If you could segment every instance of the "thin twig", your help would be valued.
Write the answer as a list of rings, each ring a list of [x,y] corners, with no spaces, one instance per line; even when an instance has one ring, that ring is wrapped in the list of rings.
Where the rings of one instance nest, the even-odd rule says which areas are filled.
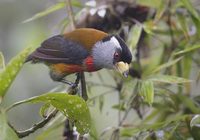
[[[71,3],[71,0],[66,0],[67,12],[71,25],[71,29],[74,30],[76,27],[75,20],[73,15],[73,11]]]
[[[80,73],[81,81],[81,91],[82,97],[86,102],[88,98],[87,93],[86,84],[84,72],[82,72]]]
[[[35,124],[30,128],[26,130],[22,131],[18,131],[14,129],[14,127],[10,124],[9,124],[13,129],[16,133],[19,138],[22,138],[27,136],[31,134],[32,133],[33,133],[37,130],[45,126],[51,119],[55,117],[58,112],[59,111],[55,109],[55,110],[50,113],[45,119]]]

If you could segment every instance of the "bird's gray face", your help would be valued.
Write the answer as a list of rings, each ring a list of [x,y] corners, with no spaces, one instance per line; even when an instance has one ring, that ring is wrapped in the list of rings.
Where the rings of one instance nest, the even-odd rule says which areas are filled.
[[[127,55],[127,51],[126,53],[123,53],[124,47],[126,47],[127,47],[126,50],[128,49],[128,55],[131,55],[129,49],[128,48],[124,43],[122,47],[122,40],[118,38],[115,36],[108,36],[102,40],[97,42],[93,48],[92,53],[93,58],[95,67],[100,68],[115,69],[121,73],[125,76],[127,76],[128,75],[129,65],[128,66],[130,60],[127,63],[125,58],[123,61],[123,59],[125,56],[122,55]],[[128,59],[133,59],[132,58],[132,57]]]

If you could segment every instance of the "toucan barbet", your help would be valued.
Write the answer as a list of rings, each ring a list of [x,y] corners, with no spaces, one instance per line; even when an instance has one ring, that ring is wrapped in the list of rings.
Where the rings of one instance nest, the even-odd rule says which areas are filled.
[[[65,77],[70,74],[82,72],[92,72],[97,71],[103,68],[111,69],[115,69],[121,73],[126,77],[128,76],[129,66],[132,60],[132,56],[130,51],[126,44],[119,36],[115,35],[110,35],[102,31],[90,28],[79,28],[67,33],[61,35],[57,35],[50,38],[44,41],[39,48],[38,48],[32,53],[27,57],[26,62],[30,61],[33,63],[43,63],[50,68],[50,76],[54,81],[58,81],[66,83]]]

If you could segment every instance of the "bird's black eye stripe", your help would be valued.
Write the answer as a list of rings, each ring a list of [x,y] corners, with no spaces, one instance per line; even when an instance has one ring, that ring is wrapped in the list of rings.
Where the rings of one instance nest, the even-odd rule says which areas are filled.
[[[122,38],[117,35],[115,35],[115,37],[118,41],[120,44],[120,46],[125,47],[123,46],[127,46],[123,40],[122,39]]]
[[[115,37],[118,41],[120,44],[120,45],[122,48],[121,60],[128,63],[129,65],[131,63],[132,59],[132,55],[129,49],[125,43],[119,36],[115,35]]]

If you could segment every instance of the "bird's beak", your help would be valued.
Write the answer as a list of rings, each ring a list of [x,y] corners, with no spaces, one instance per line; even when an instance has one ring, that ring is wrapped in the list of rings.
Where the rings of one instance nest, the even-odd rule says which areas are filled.
[[[128,77],[129,71],[129,67],[128,63],[125,63],[121,61],[119,63],[118,61],[115,65],[115,66],[118,72],[119,71],[124,77]]]

